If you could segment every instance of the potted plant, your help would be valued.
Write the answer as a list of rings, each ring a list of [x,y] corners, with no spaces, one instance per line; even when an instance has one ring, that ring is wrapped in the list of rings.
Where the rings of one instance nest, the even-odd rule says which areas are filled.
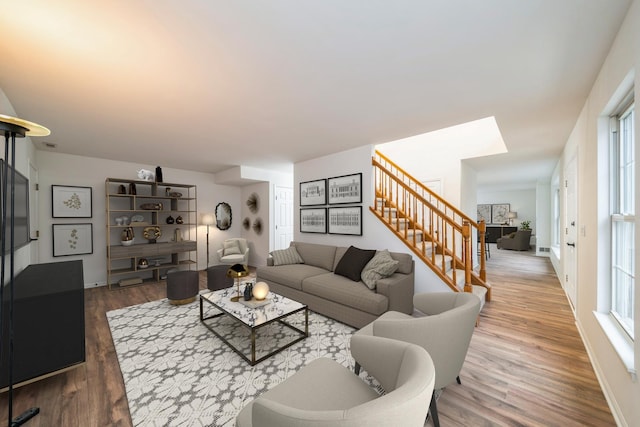
[[[530,230],[530,225],[531,221],[527,220],[521,222],[521,229],[524,230]]]

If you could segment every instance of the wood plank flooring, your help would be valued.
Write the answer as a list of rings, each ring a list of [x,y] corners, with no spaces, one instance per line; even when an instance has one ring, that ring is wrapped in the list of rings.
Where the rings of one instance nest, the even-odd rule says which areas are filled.
[[[461,374],[462,385],[452,384],[445,389],[438,401],[441,426],[604,426],[615,425],[576,328],[570,308],[549,261],[527,253],[498,250],[493,244],[487,266],[488,277],[493,286],[493,301],[485,306],[473,337],[469,352]],[[166,296],[165,284],[150,284],[132,288],[110,291],[105,288],[90,289],[85,292],[87,364],[76,369],[14,390],[14,416],[33,406],[38,406],[42,412],[25,425],[31,427],[76,426],[131,426],[125,391],[105,313],[114,309],[159,299]],[[7,425],[7,393],[0,395],[0,425]],[[201,274],[201,287],[205,288],[205,276]]]

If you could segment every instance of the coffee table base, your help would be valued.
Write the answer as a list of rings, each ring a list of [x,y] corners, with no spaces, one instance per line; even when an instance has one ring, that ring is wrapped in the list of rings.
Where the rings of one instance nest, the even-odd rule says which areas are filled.
[[[271,321],[252,328],[234,317],[223,311],[212,316],[204,317],[203,301],[206,301],[220,311],[220,308],[200,296],[200,321],[221,340],[236,353],[252,366],[276,354],[301,341],[309,336],[308,329],[308,309],[306,306],[292,312],[285,317],[289,316],[304,310],[305,316],[305,326],[304,331],[283,320],[282,318]],[[256,334],[259,329],[272,323],[277,322],[291,329],[300,334],[300,336],[292,341],[257,359],[256,358]],[[248,358],[241,350],[236,347],[219,333],[210,325],[204,321],[212,319],[226,315],[236,322],[250,330],[251,348],[251,358]]]

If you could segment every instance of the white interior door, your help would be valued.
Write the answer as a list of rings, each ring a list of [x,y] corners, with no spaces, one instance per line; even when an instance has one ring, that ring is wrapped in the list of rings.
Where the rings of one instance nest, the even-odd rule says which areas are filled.
[[[275,250],[287,248],[293,239],[293,188],[275,186],[275,222],[274,245]]]
[[[565,249],[563,258],[564,260],[564,269],[565,277],[563,282],[563,286],[572,305],[575,312],[577,300],[577,291],[576,287],[577,279],[577,253],[578,221],[577,214],[578,210],[577,201],[577,156],[571,159],[567,165],[565,172],[565,221],[564,225]]]

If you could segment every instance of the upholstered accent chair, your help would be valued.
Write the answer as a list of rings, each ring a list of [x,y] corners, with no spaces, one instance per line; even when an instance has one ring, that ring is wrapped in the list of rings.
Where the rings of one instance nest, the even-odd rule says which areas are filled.
[[[435,377],[434,365],[428,353],[421,347],[408,343],[382,338],[362,335],[351,337],[351,354],[367,371],[379,381],[386,393],[381,395],[347,368],[328,358],[320,358],[311,362],[295,374],[251,402],[243,408],[236,419],[236,426],[243,427],[258,425],[265,427],[301,427],[334,426],[347,427],[390,426],[423,426],[427,413],[428,403],[432,396]]]
[[[472,293],[439,292],[418,294],[413,297],[414,307],[426,316],[417,317],[394,311],[389,311],[385,313],[376,320],[356,332],[355,336],[373,336],[384,337],[411,343],[421,346],[429,353],[434,363],[436,375],[434,390],[442,389],[450,384],[455,380],[460,384],[459,374],[464,362],[480,309],[481,303],[480,298]],[[439,427],[436,399],[432,396],[429,409],[435,427]],[[356,374],[360,369],[360,361],[356,358]]]
[[[249,257],[249,248],[246,239],[242,238],[231,238],[224,241],[221,248],[217,250],[218,259],[220,263],[229,265],[238,264],[248,265]]]
[[[507,249],[512,250],[525,251],[529,250],[530,246],[530,241],[532,230],[519,230],[514,233],[510,233],[510,234],[497,239],[497,249]]]

